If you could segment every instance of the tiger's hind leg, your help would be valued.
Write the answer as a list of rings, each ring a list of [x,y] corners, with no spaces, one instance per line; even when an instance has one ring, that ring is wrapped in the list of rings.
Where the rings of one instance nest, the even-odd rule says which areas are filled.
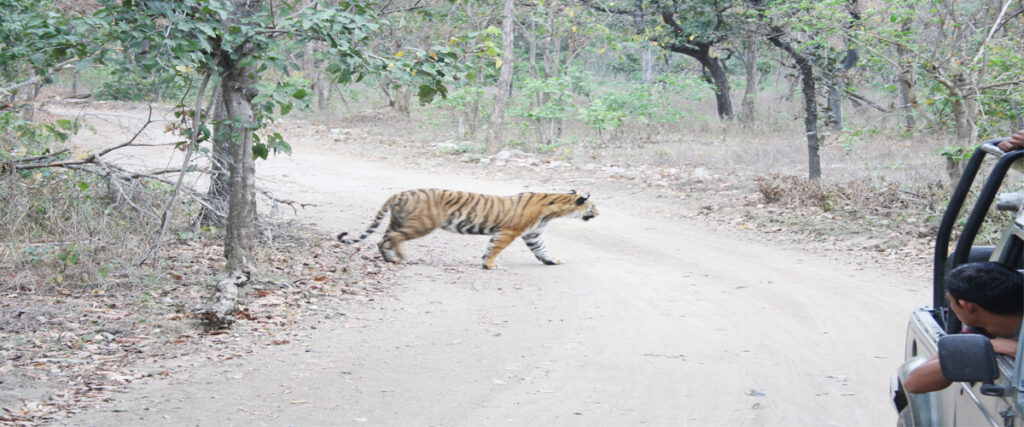
[[[520,234],[517,232],[502,231],[494,235],[493,235],[489,243],[488,248],[483,257],[484,261],[483,268],[488,269],[495,269],[499,266],[494,262],[499,253],[509,246],[516,238]]]
[[[405,257],[401,247],[401,243],[406,240],[403,233],[400,231],[403,227],[403,222],[399,216],[393,211],[390,223],[382,239],[378,244],[380,252],[385,261],[399,264],[404,263]]]
[[[537,259],[547,265],[558,265],[563,263],[563,261],[556,258],[552,258],[549,254],[539,231],[535,231],[526,234],[521,237],[533,253]]]
[[[402,243],[428,234],[436,228],[436,224],[427,218],[416,216],[404,221],[393,217],[392,221],[382,240],[378,245],[382,255],[386,261],[397,263],[406,263],[406,258],[405,253],[402,248]]]
[[[378,244],[378,247],[382,256],[385,261],[399,264],[404,262],[404,257],[402,253],[401,248],[399,245],[400,241],[396,242],[391,233],[387,233]]]

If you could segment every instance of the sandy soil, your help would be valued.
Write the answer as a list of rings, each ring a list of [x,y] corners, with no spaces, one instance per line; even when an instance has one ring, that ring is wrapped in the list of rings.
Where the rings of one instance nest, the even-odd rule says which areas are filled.
[[[551,252],[567,264],[544,267],[522,244],[514,244],[499,257],[500,270],[486,271],[478,268],[487,238],[438,232],[409,243],[406,250],[416,263],[396,267],[399,279],[390,292],[367,303],[338,308],[346,315],[322,321],[285,345],[271,347],[242,358],[215,363],[199,357],[164,361],[159,368],[172,370],[171,376],[139,382],[108,404],[59,423],[78,426],[145,425],[635,425],[863,426],[891,424],[896,416],[888,397],[889,378],[901,361],[906,321],[911,309],[928,302],[928,289],[918,273],[876,268],[861,258],[789,244],[769,243],[749,233],[735,232],[670,213],[692,208],[644,189],[608,184],[570,172],[528,176],[413,156],[299,125],[288,134],[295,155],[275,157],[257,166],[262,185],[284,198],[318,204],[298,211],[299,220],[317,225],[328,236],[339,231],[362,231],[388,195],[407,188],[442,187],[497,194],[587,189],[602,212],[594,221],[553,221],[545,236]],[[361,244],[374,251],[378,235]]]

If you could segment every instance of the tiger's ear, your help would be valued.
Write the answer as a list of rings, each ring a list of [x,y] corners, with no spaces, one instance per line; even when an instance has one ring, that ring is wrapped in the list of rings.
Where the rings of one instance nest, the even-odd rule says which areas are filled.
[[[583,204],[589,199],[590,195],[588,193],[587,195],[579,197],[576,201],[577,206],[578,205],[582,205]]]

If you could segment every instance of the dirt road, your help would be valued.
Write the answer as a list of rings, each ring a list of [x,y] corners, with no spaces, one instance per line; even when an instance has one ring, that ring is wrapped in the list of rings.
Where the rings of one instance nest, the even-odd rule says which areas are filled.
[[[697,223],[646,214],[667,201],[604,187],[591,193],[602,214],[594,221],[555,220],[545,234],[549,250],[567,264],[545,267],[519,242],[499,256],[500,270],[486,271],[478,268],[487,238],[439,232],[409,243],[406,250],[417,263],[400,267],[401,284],[389,294],[367,304],[335,308],[346,313],[283,346],[270,347],[250,356],[218,363],[194,359],[169,361],[167,367],[182,366],[169,377],[137,385],[107,405],[64,422],[68,425],[300,425],[634,425],[869,426],[890,424],[896,417],[888,398],[888,381],[902,357],[904,329],[911,308],[928,302],[924,284],[912,283],[902,274],[877,271],[790,248],[770,247],[730,233],[712,233]],[[262,180],[281,197],[320,204],[299,212],[301,220],[315,223],[327,233],[363,230],[382,202],[394,191],[419,187],[445,187],[496,194],[566,190],[547,182],[487,179],[459,174],[397,167],[389,161],[352,157],[320,140],[293,138],[294,156],[279,156],[257,166]],[[374,246],[380,234],[360,244]]]

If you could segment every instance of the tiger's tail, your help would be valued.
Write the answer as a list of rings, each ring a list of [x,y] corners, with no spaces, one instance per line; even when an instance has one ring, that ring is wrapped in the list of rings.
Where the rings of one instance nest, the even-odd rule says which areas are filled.
[[[344,239],[348,232],[343,232],[337,235],[336,237],[338,241],[344,244],[350,244],[359,242],[366,239],[368,237],[374,232],[391,209],[392,202],[394,201],[394,197],[392,197],[383,205],[376,215],[371,225],[366,230],[366,231],[357,238],[353,239]]]

